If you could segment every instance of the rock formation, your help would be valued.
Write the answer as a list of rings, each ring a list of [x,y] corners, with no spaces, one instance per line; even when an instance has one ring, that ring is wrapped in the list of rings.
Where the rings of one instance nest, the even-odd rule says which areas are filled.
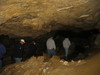
[[[40,35],[44,34],[51,31],[52,30],[60,29],[61,28],[65,28],[67,26],[83,28],[100,28],[100,0],[0,0],[0,34],[6,34],[10,36],[31,37],[36,37]]]
[[[65,74],[70,75],[81,75],[79,74],[84,75],[100,75],[100,70],[99,72],[100,68],[100,64],[99,66],[100,60],[99,61],[100,55],[100,53],[98,53],[98,54],[89,59],[85,60],[73,61],[73,60],[70,62],[65,61],[61,60],[57,57],[54,57],[49,60],[49,62],[43,62],[44,57],[40,57],[36,59],[36,58],[33,57],[28,60],[24,62],[13,64],[9,66],[8,66],[4,69],[0,75],[34,75],[32,74],[37,75],[57,75],[55,74],[60,75],[67,75]]]

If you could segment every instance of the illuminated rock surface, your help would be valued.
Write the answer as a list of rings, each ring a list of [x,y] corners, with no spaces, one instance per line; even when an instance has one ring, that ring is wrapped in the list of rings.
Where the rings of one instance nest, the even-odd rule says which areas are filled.
[[[95,28],[95,27],[99,28],[100,26],[100,0],[0,0],[0,34],[6,34],[12,36],[20,36],[25,37],[32,36],[36,37],[40,35],[44,34],[51,31],[52,30],[60,29],[61,28],[65,28],[67,26],[77,27],[84,28]]]
[[[50,62],[43,62],[44,58],[45,57],[40,57],[36,59],[37,58],[33,57],[28,60],[24,62],[13,64],[9,66],[6,67],[0,75],[34,75],[32,74],[37,75],[57,75],[55,74],[60,75],[81,75],[79,74],[84,75],[100,75],[100,70],[99,72],[100,68],[100,64],[99,66],[100,60],[99,61],[100,57],[100,53],[99,53],[95,55],[91,58],[91,57],[85,60],[81,60],[77,61],[69,62],[61,60],[57,57],[53,57],[53,58],[48,61]]]

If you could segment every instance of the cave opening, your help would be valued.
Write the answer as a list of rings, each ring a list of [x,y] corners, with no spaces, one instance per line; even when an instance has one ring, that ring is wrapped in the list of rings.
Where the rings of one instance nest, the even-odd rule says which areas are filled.
[[[24,61],[27,59],[28,59],[34,55],[35,57],[42,56],[45,54],[47,54],[46,43],[46,42],[50,35],[51,37],[51,34],[54,38],[56,44],[57,50],[56,49],[57,57],[58,55],[61,59],[65,59],[66,60],[64,56],[64,49],[62,45],[62,40],[63,42],[64,38],[68,37],[70,39],[71,43],[71,45],[69,49],[68,55],[68,59],[67,59],[68,61],[72,60],[76,60],[83,59],[87,58],[90,53],[97,50],[93,49],[95,48],[95,41],[97,36],[99,32],[99,30],[97,29],[84,30],[80,28],[66,28],[62,29],[54,30],[50,32],[43,35],[38,36],[38,37],[33,39],[32,37],[23,37],[11,38],[7,35],[0,35],[0,42],[4,44],[6,46],[7,52],[4,58],[4,65],[14,63],[13,54],[15,48],[16,48],[15,46],[21,38],[25,39],[26,43],[25,52],[23,59],[24,58],[23,62]],[[35,41],[37,46],[37,47],[36,55],[35,56],[33,52],[32,54],[32,52],[29,48],[31,43],[33,42],[31,41]]]

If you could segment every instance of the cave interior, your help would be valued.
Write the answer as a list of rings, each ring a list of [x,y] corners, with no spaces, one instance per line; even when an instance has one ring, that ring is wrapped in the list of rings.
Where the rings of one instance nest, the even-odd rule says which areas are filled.
[[[25,39],[26,43],[24,58],[24,62],[27,58],[28,59],[33,56],[37,57],[40,56],[44,56],[42,55],[47,54],[46,43],[47,39],[51,36],[53,36],[54,40],[55,40],[56,46],[57,47],[56,51],[57,57],[58,55],[61,59],[65,59],[66,60],[64,56],[64,48],[62,46],[62,42],[64,39],[64,38],[68,37],[70,39],[71,43],[71,45],[69,49],[68,59],[67,59],[68,61],[73,60],[86,59],[91,52],[96,52],[100,50],[96,49],[95,42],[97,35],[100,33],[98,29],[96,28],[91,29],[87,30],[82,29],[82,28],[81,28],[68,27],[59,29],[55,30],[51,30],[53,31],[47,33],[43,35],[41,35],[35,38],[29,37],[9,37],[9,35],[7,35],[1,34],[0,37],[0,42],[4,44],[6,48],[7,52],[5,56],[4,61],[8,61],[4,63],[4,65],[14,63],[13,54],[15,47],[16,49],[15,44],[17,44],[21,38]],[[35,56],[33,52],[32,54],[32,52],[29,48],[31,43],[33,42],[31,41],[35,41],[36,43],[37,49],[36,54]]]

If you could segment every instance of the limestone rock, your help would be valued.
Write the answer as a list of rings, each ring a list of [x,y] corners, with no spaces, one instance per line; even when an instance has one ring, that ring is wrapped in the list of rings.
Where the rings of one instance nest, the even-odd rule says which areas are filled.
[[[27,36],[36,37],[40,35],[44,34],[51,31],[51,30],[60,29],[62,27],[71,26],[73,27],[88,28],[100,27],[100,0],[0,0],[0,34],[6,34],[12,36],[19,36],[23,37]]]
[[[58,62],[61,60],[56,57],[51,58],[50,61],[46,62],[43,62],[44,58],[45,57],[41,57],[37,58],[33,57],[28,60],[24,62],[16,63],[5,67],[4,69],[0,74],[1,75],[34,75],[32,74],[37,75],[67,75],[65,74],[70,75],[80,75],[78,74],[85,75],[100,75],[100,70],[99,72],[100,68],[100,64],[99,66],[100,60],[99,60],[100,58],[100,53],[99,53],[95,55],[90,58],[86,59],[87,60],[75,61],[74,63],[65,61],[63,62]]]

